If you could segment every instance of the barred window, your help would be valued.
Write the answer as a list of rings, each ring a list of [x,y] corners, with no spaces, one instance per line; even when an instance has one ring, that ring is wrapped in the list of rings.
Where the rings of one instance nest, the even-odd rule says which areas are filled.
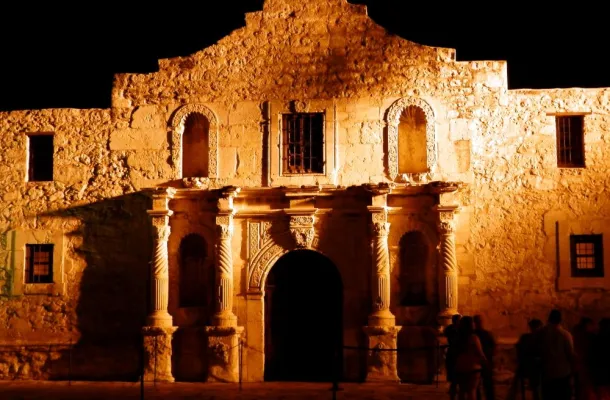
[[[53,261],[53,244],[26,244],[26,254],[25,273],[26,283],[53,283],[53,273],[52,269]]]
[[[604,277],[603,248],[602,234],[593,234],[591,235],[572,235],[570,236],[572,277]]]
[[[584,152],[584,115],[571,115],[569,116],[556,116],[557,145],[558,167],[563,168],[580,168],[585,167]]]
[[[324,113],[294,113],[282,115],[283,141],[283,173],[290,174],[311,174],[324,173],[324,143],[323,139],[324,117]]]

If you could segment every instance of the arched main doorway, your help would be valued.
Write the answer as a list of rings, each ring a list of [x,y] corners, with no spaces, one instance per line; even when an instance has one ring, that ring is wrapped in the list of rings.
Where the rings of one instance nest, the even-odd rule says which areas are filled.
[[[334,264],[326,257],[316,252],[308,250],[295,250],[284,255],[275,264],[269,274],[265,287],[265,381],[332,381],[336,373],[339,378],[342,372],[343,304],[343,289],[340,275]]]

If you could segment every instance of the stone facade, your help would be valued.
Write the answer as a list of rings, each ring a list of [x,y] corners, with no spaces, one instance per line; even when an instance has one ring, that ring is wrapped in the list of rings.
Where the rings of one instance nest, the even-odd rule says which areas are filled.
[[[416,348],[434,345],[438,328],[455,312],[484,315],[490,328],[508,342],[525,329],[528,318],[544,318],[552,306],[565,310],[568,324],[585,314],[595,317],[610,313],[610,271],[597,278],[570,276],[570,234],[604,234],[603,247],[610,250],[606,188],[610,143],[610,89],[508,90],[506,62],[457,62],[454,49],[426,47],[390,34],[367,17],[365,7],[342,0],[267,0],[262,11],[246,15],[246,26],[192,56],[160,60],[158,73],[116,75],[110,110],[51,109],[0,113],[0,176],[0,321],[0,379],[134,379],[143,373],[146,380],[259,381],[265,379],[265,358],[270,356],[266,320],[267,280],[274,265],[293,252],[315,252],[333,263],[342,279],[341,360],[343,380],[425,380],[435,369],[433,356]],[[291,113],[322,113],[321,169],[305,175],[286,172],[284,120]],[[586,168],[558,168],[556,115],[584,114],[584,145]],[[53,134],[53,179],[41,182],[28,180],[29,135]],[[35,244],[53,244],[51,283],[28,282],[26,247]],[[303,272],[312,297],[322,277]],[[303,329],[325,330],[318,320],[307,320]],[[413,348],[413,352],[390,353],[396,346]],[[201,170],[203,176],[183,176],[186,171]]]

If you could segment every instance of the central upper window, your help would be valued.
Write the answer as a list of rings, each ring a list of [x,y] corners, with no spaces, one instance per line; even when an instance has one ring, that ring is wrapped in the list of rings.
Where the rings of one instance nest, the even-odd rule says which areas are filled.
[[[324,113],[291,113],[282,115],[282,170],[283,174],[324,174]]]

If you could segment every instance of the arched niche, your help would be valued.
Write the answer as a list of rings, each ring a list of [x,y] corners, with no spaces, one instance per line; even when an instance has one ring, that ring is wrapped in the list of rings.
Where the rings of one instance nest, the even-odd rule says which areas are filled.
[[[174,170],[175,178],[180,179],[187,176],[183,176],[183,159],[185,155],[183,137],[187,128],[191,122],[203,122],[200,118],[204,118],[207,123],[207,165],[207,178],[218,178],[218,133],[219,125],[217,116],[211,109],[202,104],[187,104],[177,109],[170,120],[171,136],[171,158]],[[189,118],[193,115],[197,115],[197,117]]]
[[[179,292],[178,294],[180,307],[207,307],[211,305],[211,295],[214,283],[214,270],[208,259],[208,245],[205,239],[201,235],[194,233],[190,233],[182,238],[179,249]]]
[[[401,173],[423,173],[432,171],[437,162],[435,128],[435,117],[433,109],[427,102],[419,98],[402,98],[393,103],[387,114],[388,138],[387,146],[388,150],[388,170],[390,179],[395,180]],[[423,148],[417,150],[415,155],[425,152],[425,162],[413,162],[407,159],[412,156],[412,152],[409,148],[409,144],[414,145],[421,144]],[[413,134],[417,136],[421,129],[424,138],[399,138],[400,134],[404,135]],[[404,152],[406,158],[401,160],[402,151],[400,144],[407,147]],[[410,167],[414,171],[407,171]]]
[[[421,231],[415,230],[411,230],[402,236],[399,243],[399,264],[400,306],[420,306],[429,304],[428,287],[428,268],[430,268],[430,245],[426,237]]]

